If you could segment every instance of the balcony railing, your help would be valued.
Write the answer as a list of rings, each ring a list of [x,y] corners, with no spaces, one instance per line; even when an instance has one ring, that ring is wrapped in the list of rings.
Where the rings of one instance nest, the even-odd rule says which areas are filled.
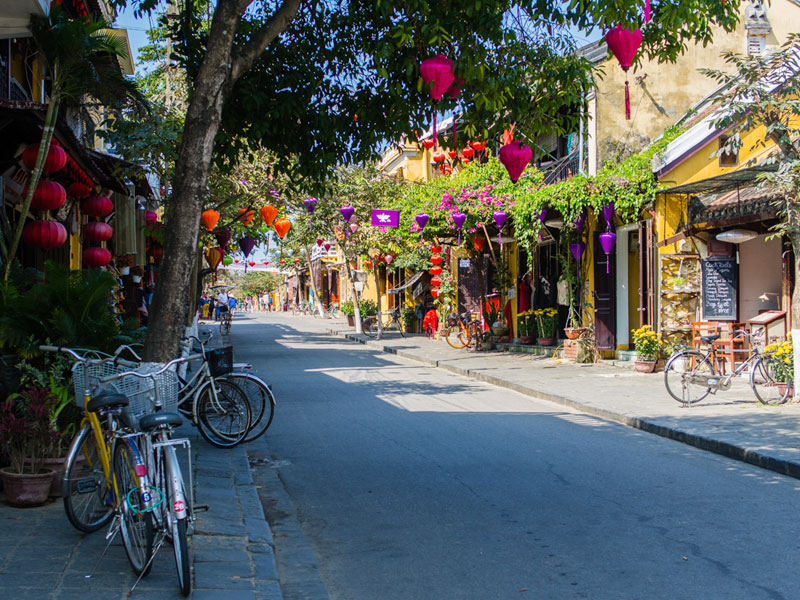
[[[547,165],[541,165],[540,168],[544,174],[544,184],[549,185],[563,181],[579,173],[580,165],[578,154],[575,152],[565,157],[554,161]]]

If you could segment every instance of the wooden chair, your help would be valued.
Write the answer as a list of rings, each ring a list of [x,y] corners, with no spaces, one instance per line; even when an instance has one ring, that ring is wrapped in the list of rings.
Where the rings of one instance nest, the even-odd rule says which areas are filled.
[[[700,322],[692,322],[692,345],[695,349],[704,346],[708,345],[700,339],[703,336],[716,335],[720,333],[720,322]]]
[[[743,362],[750,351],[750,342],[749,338],[740,334],[734,336],[733,332],[739,330],[749,331],[747,324],[743,323],[730,322],[721,324],[720,330],[721,338],[712,343],[718,351],[718,358],[720,358],[720,364],[721,374],[726,374],[726,367],[729,361],[731,371],[735,370],[737,362]]]

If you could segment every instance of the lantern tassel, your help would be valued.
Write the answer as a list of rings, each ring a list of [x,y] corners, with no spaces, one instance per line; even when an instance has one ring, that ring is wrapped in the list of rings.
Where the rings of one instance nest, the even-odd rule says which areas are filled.
[[[648,23],[651,19],[651,5],[650,0],[645,0],[645,9],[644,13],[645,17],[645,23]]]
[[[434,104],[433,113],[433,136],[434,144],[433,149],[436,150],[438,145],[437,142],[437,121],[436,108]]]
[[[456,140],[457,142],[457,126],[455,112],[453,115],[453,150],[457,150]]]
[[[607,269],[607,274],[610,274],[609,257],[610,255],[608,254],[606,255],[607,259],[606,263]]]
[[[629,83],[626,77],[625,88],[625,104],[626,120],[631,120],[631,106],[630,102]]]

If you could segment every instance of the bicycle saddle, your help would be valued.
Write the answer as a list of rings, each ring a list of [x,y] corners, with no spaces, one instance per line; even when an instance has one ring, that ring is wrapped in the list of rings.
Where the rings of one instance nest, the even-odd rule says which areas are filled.
[[[470,319],[471,316],[469,312],[463,312],[460,317],[462,321],[467,322],[468,322],[472,319]]]
[[[157,413],[149,414],[143,417],[139,421],[139,428],[143,431],[147,431],[162,426],[178,426],[182,424],[183,418],[180,414],[169,412],[159,412]]]
[[[91,399],[87,405],[87,410],[91,412],[96,412],[108,408],[120,408],[129,405],[129,400],[125,395],[113,392],[102,392]]]
[[[700,340],[705,343],[711,343],[719,339],[720,338],[720,334],[716,334],[712,335],[700,336]]]

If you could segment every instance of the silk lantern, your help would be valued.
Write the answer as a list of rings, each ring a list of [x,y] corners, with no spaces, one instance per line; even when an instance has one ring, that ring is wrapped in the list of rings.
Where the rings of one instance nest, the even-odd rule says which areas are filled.
[[[56,221],[43,220],[39,221],[33,221],[26,223],[23,229],[22,236],[23,241],[27,246],[44,250],[49,250],[62,246],[67,239],[67,232],[63,225]]]
[[[146,226],[153,226],[157,223],[158,217],[157,213],[147,210],[145,213],[145,222]]]
[[[216,270],[219,264],[222,260],[223,256],[222,252],[220,248],[212,248],[207,250],[205,254],[205,259],[211,269]]]
[[[626,120],[630,120],[631,114],[629,84],[627,73],[640,46],[642,41],[642,31],[639,29],[631,30],[627,29],[620,25],[617,25],[606,34],[605,39],[608,46],[616,58],[626,75],[625,88],[625,108]]]
[[[429,271],[431,275],[436,276],[440,275],[442,272],[442,267],[440,266],[433,266]]]
[[[439,290],[436,288],[432,288],[431,290],[431,294],[434,298],[438,298],[439,294]]]
[[[319,248],[320,247],[323,245],[323,240],[318,238],[316,241],[316,242]]]
[[[612,200],[601,208],[601,212],[602,216],[606,223],[609,230],[613,229],[613,221],[615,210],[615,204],[613,200]]]
[[[37,185],[32,198],[31,208],[38,210],[56,210],[63,206],[66,201],[67,194],[65,188],[55,181],[41,180]],[[24,192],[27,196],[28,188]]]
[[[248,263],[251,267],[255,266],[256,262],[254,261],[249,261]]]
[[[271,227],[277,215],[278,211],[274,206],[270,205],[266,205],[260,209],[260,213],[264,221],[268,227]]]
[[[43,173],[52,173],[63,169],[67,161],[67,155],[63,148],[57,145],[51,143],[48,149],[48,152],[44,162],[43,169]],[[34,169],[39,153],[39,144],[30,145],[23,151],[22,160],[26,167],[31,170]]]
[[[437,246],[432,246],[431,245],[430,250],[433,254],[437,254],[441,253],[442,249],[443,248],[439,245],[435,245]]]
[[[234,258],[234,262],[237,264],[241,262],[240,261],[237,257],[235,260]]]
[[[577,271],[578,279],[580,279],[580,268],[582,257],[586,248],[586,244],[582,241],[570,243],[570,250],[577,263]]]
[[[111,260],[111,254],[106,248],[90,247],[82,251],[82,261],[83,265],[89,268],[96,268],[108,265]]]
[[[243,253],[245,258],[247,258],[251,252],[255,244],[255,240],[248,236],[243,236],[239,241],[239,246]]]
[[[96,195],[85,199],[81,203],[81,211],[86,215],[99,218],[106,217],[113,212],[113,204],[111,200],[104,196]]]
[[[486,145],[486,142],[480,142],[474,141],[470,143],[470,145],[476,153],[484,150]]]
[[[273,226],[280,239],[284,239],[291,227],[291,223],[287,218],[282,218],[274,221]]]
[[[67,187],[67,195],[72,198],[81,199],[86,198],[90,194],[92,190],[91,186],[84,183],[78,182],[74,182]]]
[[[453,61],[440,54],[422,61],[420,68],[420,73],[426,86],[432,86],[430,90],[430,95],[434,102],[439,101],[454,81],[455,77],[452,69],[453,65]],[[435,105],[434,104],[433,117],[433,130],[434,150],[437,146],[437,118]]]
[[[313,228],[312,217],[318,199],[309,197],[304,200],[303,203],[308,213],[309,217],[309,228],[310,232]]]
[[[201,218],[204,224],[209,232],[214,230],[218,222],[220,217],[220,213],[212,209],[205,210],[201,214]]]
[[[475,250],[479,252],[483,251],[485,247],[485,239],[479,235],[478,235],[474,238],[473,245]]]
[[[443,259],[440,255],[433,255],[430,260],[432,264],[437,265],[441,264]]]
[[[429,220],[429,216],[425,213],[420,213],[415,216],[415,221],[419,229],[420,233],[420,246],[422,246],[423,240],[423,231]]]
[[[326,243],[325,242],[324,247],[327,253],[330,250],[331,246],[331,244],[330,243]]]
[[[85,239],[94,242],[101,242],[108,241],[113,236],[113,230],[111,226],[106,223],[98,221],[94,221],[86,224],[83,228],[83,235]]]
[[[223,248],[227,247],[229,242],[231,238],[231,231],[226,228],[221,228],[214,231],[214,236],[217,242],[219,247]]]
[[[464,224],[466,220],[467,216],[464,212],[453,213],[452,217],[455,225],[459,233],[458,236],[458,244],[460,247],[461,241],[461,232]]]
[[[251,226],[256,214],[253,210],[243,207],[238,210],[239,215],[239,220],[247,227]]]
[[[507,218],[507,214],[503,211],[498,211],[493,213],[493,217],[496,224],[498,228],[498,240],[500,245],[502,246],[502,242],[501,231],[505,222]]]
[[[269,265],[269,261],[263,261],[263,264],[266,265],[264,266]]]
[[[433,147],[434,143],[433,144],[433,139],[425,139],[421,141],[422,146],[426,149],[430,149]]]
[[[234,261],[234,259],[227,255],[222,258],[223,265],[227,266],[231,265]]]
[[[612,232],[606,232],[599,235],[599,239],[603,250],[606,255],[607,274],[611,273],[610,272],[610,263],[609,259],[611,252],[613,252],[616,240],[616,234]]]
[[[498,155],[500,162],[504,165],[508,172],[510,178],[513,183],[516,183],[527,165],[531,161],[532,155],[532,149],[520,141],[515,141],[502,147],[499,151]]]
[[[388,265],[395,259],[394,255],[390,254],[386,254],[383,258],[384,262]]]
[[[431,278],[430,282],[432,286],[436,286],[437,287],[441,285],[441,279],[437,276],[435,276]]]

